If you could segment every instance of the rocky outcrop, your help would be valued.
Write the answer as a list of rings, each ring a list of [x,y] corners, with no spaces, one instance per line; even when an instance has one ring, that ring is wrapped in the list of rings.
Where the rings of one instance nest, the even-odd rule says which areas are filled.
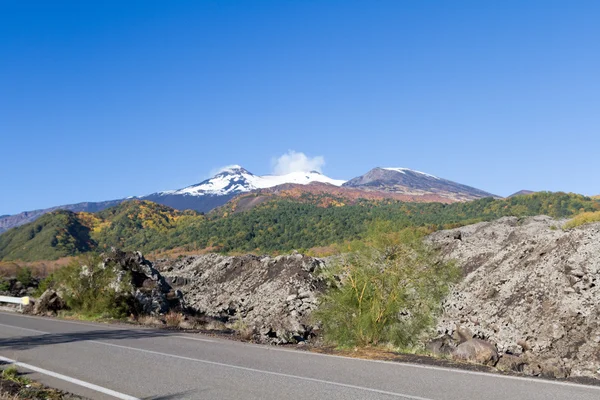
[[[66,305],[64,301],[61,297],[56,291],[51,289],[47,289],[39,298],[35,300],[31,309],[31,312],[36,315],[50,315],[54,314],[60,310],[64,309]]]
[[[467,330],[476,338],[486,340],[496,345],[502,357],[499,363],[510,369],[520,369],[531,375],[600,377],[600,255],[600,224],[593,224],[567,231],[561,229],[563,222],[544,217],[521,219],[510,217],[491,222],[481,223],[456,229],[434,233],[429,239],[449,259],[456,259],[464,269],[465,279],[453,291],[444,303],[444,312],[436,327],[441,337],[456,337]]]
[[[17,279],[13,277],[14,278],[0,278],[0,286],[2,286],[4,290],[0,290],[0,295],[19,297],[31,296],[36,290],[39,284],[39,279],[35,278],[31,278],[27,284],[25,285]]]
[[[155,269],[152,263],[144,258],[141,252],[125,252],[113,249],[104,259],[104,267],[115,267],[119,269],[116,280],[114,283],[115,290],[121,288],[120,282],[126,277],[132,280],[125,285],[125,290],[129,292],[135,300],[136,314],[145,315],[151,315],[164,314],[171,310],[181,311],[184,307],[182,292],[173,289],[167,282],[157,269]]]
[[[155,269],[150,261],[146,260],[140,252],[124,252],[112,249],[109,253],[105,254],[99,268],[105,269],[110,268],[114,269],[114,277],[108,285],[121,295],[127,299],[127,303],[131,305],[131,313],[138,316],[147,315],[163,315],[171,311],[180,312],[184,311],[185,307],[182,292],[173,289],[159,272]],[[33,299],[33,305],[25,311],[40,315],[54,314],[67,307],[65,293],[74,290],[59,284],[55,287],[47,290],[37,299]],[[80,277],[91,273],[89,266],[83,265],[80,272]]]
[[[249,331],[254,340],[277,344],[301,342],[310,337],[314,328],[308,316],[317,305],[317,295],[325,289],[325,283],[317,274],[324,265],[323,260],[297,254],[275,257],[247,255],[243,256],[225,256],[214,254],[207,255],[189,256],[174,261],[164,260],[157,262],[157,266],[171,285],[184,293],[186,303],[189,309],[201,314],[218,319]]]

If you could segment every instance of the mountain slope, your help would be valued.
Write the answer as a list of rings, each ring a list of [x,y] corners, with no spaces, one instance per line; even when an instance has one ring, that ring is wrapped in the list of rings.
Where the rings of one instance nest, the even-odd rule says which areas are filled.
[[[433,194],[456,201],[462,201],[471,200],[488,197],[499,197],[485,191],[444,179],[425,173],[405,168],[385,168],[377,167],[364,174],[345,183],[341,186],[346,187],[356,188],[369,191],[379,191],[409,195],[414,195]]]
[[[333,206],[351,205],[361,201],[381,202],[387,200],[392,200],[405,202],[424,203],[430,202],[449,203],[455,202],[443,197],[431,194],[417,195],[409,195],[376,191],[366,191],[349,187],[335,186],[325,183],[315,182],[304,185],[296,184],[284,184],[269,188],[261,189],[238,195],[218,210],[222,212],[237,212],[246,211],[262,203],[279,199],[283,199],[301,202],[307,202],[324,207]]]
[[[269,188],[284,184],[297,184],[304,185],[315,182],[321,182],[336,186],[342,185],[344,181],[330,178],[316,171],[306,172],[296,172],[284,175],[269,175],[261,176],[255,175],[238,165],[234,165],[223,170],[211,178],[199,183],[182,189],[165,191],[141,197],[141,199],[164,204],[177,209],[190,209],[202,212],[207,212],[226,203],[236,195],[259,189]]]
[[[194,210],[200,212],[207,212],[217,207],[224,205],[236,195],[258,189],[267,188],[286,183],[301,184],[308,184],[312,182],[321,182],[337,186],[341,185],[344,181],[330,178],[316,171],[308,172],[298,172],[285,175],[271,175],[261,176],[255,175],[237,165],[226,168],[213,177],[197,184],[180,189],[159,192],[139,197],[132,197],[142,200],[146,200],[180,210]],[[0,216],[0,233],[12,228],[34,221],[42,215],[59,209],[77,212],[97,212],[119,204],[126,199],[99,202],[87,202],[53,207],[39,210],[29,211],[14,215]]]
[[[535,191],[527,190],[521,190],[519,191],[514,193],[507,197],[511,197],[525,195],[529,195],[535,193]]]
[[[560,218],[569,217],[582,212],[600,210],[600,201],[574,194],[540,192],[535,194],[507,199],[486,198],[469,202],[456,202],[451,204],[402,202],[392,199],[364,200],[345,203],[330,194],[309,195],[299,198],[271,198],[244,212],[233,212],[225,210],[204,215],[191,211],[179,211],[147,201],[132,200],[98,213],[75,213],[59,211],[45,215],[37,221],[11,230],[0,236],[0,260],[20,260],[29,261],[57,258],[93,250],[103,251],[113,246],[126,250],[154,251],[181,248],[187,251],[207,249],[226,252],[282,252],[330,245],[360,238],[374,221],[388,221],[396,229],[421,226],[431,230],[459,226],[475,222],[492,220],[504,216],[528,216],[544,214]]]
[[[50,260],[82,253],[93,250],[103,251],[113,246],[118,248],[161,247],[166,234],[173,230],[188,217],[200,221],[205,218],[193,211],[179,211],[149,201],[129,200],[108,209],[95,213],[80,212],[76,213],[66,210],[53,211],[42,216],[34,222],[11,229],[0,235],[0,260],[7,261],[15,260],[32,261],[45,259]]]
[[[18,260],[56,259],[68,255],[73,255],[85,252],[95,248],[95,242],[90,238],[91,229],[82,222],[77,214],[66,210],[59,210],[47,213],[34,222],[10,230],[0,235],[0,259],[7,261]]]
[[[43,215],[58,210],[66,210],[74,212],[95,212],[103,210],[107,208],[120,204],[124,199],[119,200],[115,200],[98,202],[84,202],[75,204],[71,204],[36,210],[32,211],[28,211],[13,215],[8,215],[0,216],[0,233],[12,228],[34,221]]]

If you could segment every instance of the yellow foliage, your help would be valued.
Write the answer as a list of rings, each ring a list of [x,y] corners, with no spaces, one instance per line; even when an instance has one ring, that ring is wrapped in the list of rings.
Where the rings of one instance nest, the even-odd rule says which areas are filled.
[[[102,219],[101,219],[96,215],[92,213],[84,212],[79,212],[78,216],[83,225],[84,225],[94,230],[98,225],[102,223]]]
[[[566,223],[562,228],[566,230],[570,229],[584,225],[596,222],[600,222],[600,211],[595,212],[588,212],[580,214],[576,216]]]

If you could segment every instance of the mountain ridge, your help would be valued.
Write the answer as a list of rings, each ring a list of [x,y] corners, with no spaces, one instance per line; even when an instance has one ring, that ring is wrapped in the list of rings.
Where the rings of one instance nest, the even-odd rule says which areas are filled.
[[[188,251],[236,251],[262,254],[327,246],[360,238],[372,223],[385,220],[398,229],[413,227],[434,230],[491,220],[504,216],[527,216],[545,214],[557,218],[565,218],[585,212],[600,211],[600,201],[574,194],[544,192],[531,195],[498,200],[486,198],[468,202],[455,202],[448,204],[437,202],[405,202],[392,199],[370,200],[359,200],[345,204],[329,193],[302,196],[301,200],[277,197],[268,199],[244,212],[225,209],[205,215],[190,210],[180,211],[148,201],[133,199],[97,213],[74,212],[62,210],[52,212],[31,223],[12,229],[0,235],[0,260],[7,261],[15,260],[28,261],[55,259],[91,251],[103,251],[112,247],[125,250],[162,251],[179,248]]]
[[[376,168],[359,177],[347,181],[331,178],[318,171],[297,172],[281,175],[255,175],[239,165],[232,165],[221,170],[212,177],[195,184],[180,189],[161,191],[142,196],[132,196],[127,199],[147,200],[180,210],[192,210],[205,213],[224,205],[240,194],[257,192],[267,193],[273,188],[270,195],[282,191],[276,187],[283,185],[301,185],[295,187],[295,191],[318,192],[329,191],[346,198],[392,198],[404,201],[423,201],[442,202],[467,201],[493,195],[475,188],[442,179],[426,173],[406,168]],[[121,203],[126,199],[118,199],[98,202],[86,202],[64,205],[24,212],[18,214],[0,217],[0,233],[12,228],[34,221],[42,215],[55,210],[62,209],[78,212],[97,212]],[[382,170],[389,181],[379,179],[378,184],[363,181],[375,170]],[[315,183],[330,185],[327,190],[320,186],[300,188]]]
[[[476,188],[438,177],[433,175],[407,168],[377,167],[372,169],[365,174],[345,182],[342,186],[347,187],[358,188],[369,191],[371,190],[410,195],[435,194],[457,201],[465,201],[488,197],[498,198],[501,197]]]

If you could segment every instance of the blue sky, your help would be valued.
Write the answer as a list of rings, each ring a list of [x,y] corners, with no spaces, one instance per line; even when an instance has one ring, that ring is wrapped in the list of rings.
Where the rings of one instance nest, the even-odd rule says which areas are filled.
[[[237,163],[258,174],[271,173],[274,159],[291,150],[324,159],[323,173],[338,179],[349,179],[377,166],[410,167],[503,195],[524,189],[600,194],[598,152],[600,141],[600,2],[594,1],[248,1],[0,1],[0,215],[68,203],[111,199],[182,187],[203,180],[214,168]]]

